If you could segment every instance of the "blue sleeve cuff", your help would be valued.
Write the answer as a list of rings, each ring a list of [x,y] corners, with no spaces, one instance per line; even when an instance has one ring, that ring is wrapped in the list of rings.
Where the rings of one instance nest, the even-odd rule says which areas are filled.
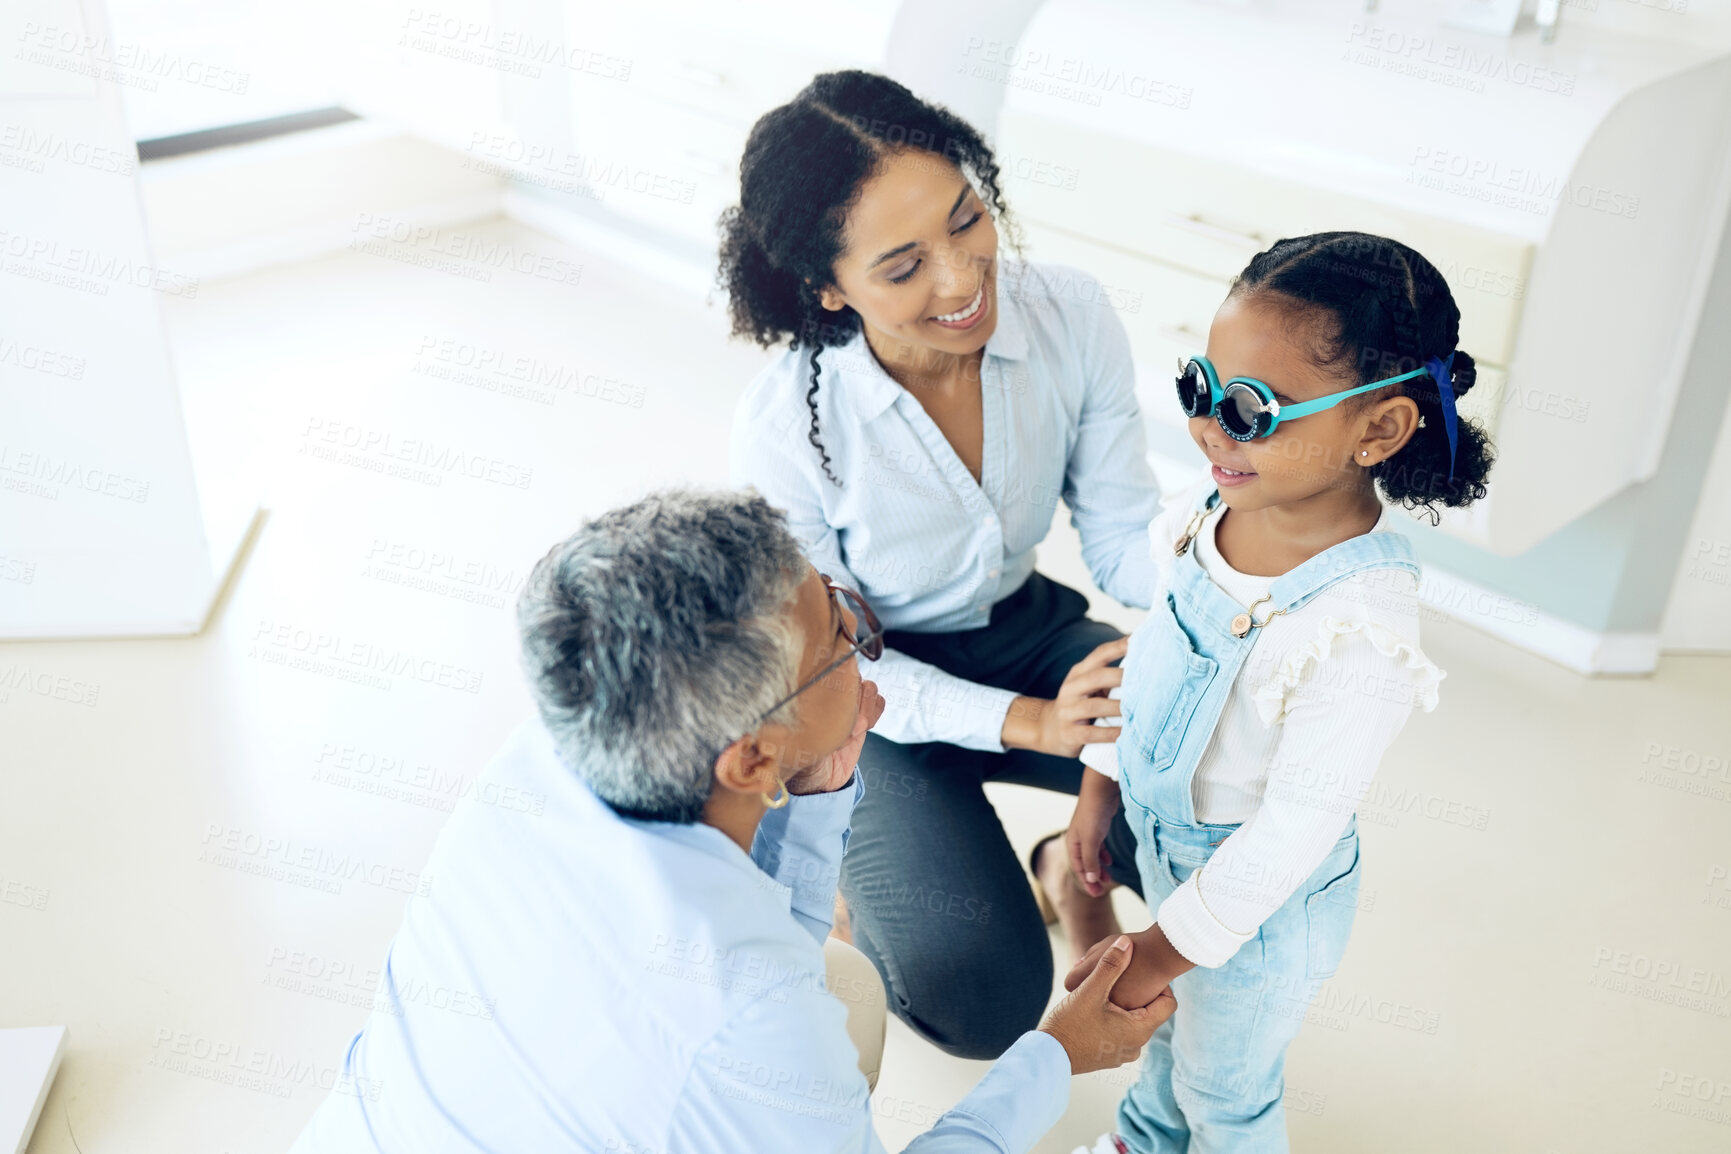
[[[864,790],[863,776],[856,770],[849,785],[828,793],[794,795],[785,806],[768,811],[760,823],[752,845],[751,857],[761,870],[790,891],[790,910],[819,941],[828,935],[831,924],[840,864],[850,833],[851,814]]]
[[[927,1134],[907,1145],[907,1154],[917,1154],[924,1149],[961,1149],[961,1144],[943,1145],[961,1132],[985,1139],[990,1149],[1019,1152],[1031,1149],[1061,1118],[1069,1103],[1071,1063],[1061,1044],[1051,1035],[1037,1030],[1024,1033],[993,1065],[973,1090]]]

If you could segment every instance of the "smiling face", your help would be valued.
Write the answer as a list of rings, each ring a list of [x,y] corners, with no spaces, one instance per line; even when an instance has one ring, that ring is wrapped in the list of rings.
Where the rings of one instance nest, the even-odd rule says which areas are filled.
[[[788,774],[803,771],[844,744],[854,725],[859,706],[861,674],[855,661],[847,659],[799,694],[795,725],[789,728],[775,727],[779,740],[773,742],[781,752],[781,763]],[[839,604],[821,575],[812,568],[799,586],[791,614],[804,642],[795,685],[804,686],[852,648],[851,639],[857,627],[853,615]]]
[[[834,284],[823,289],[820,301],[833,312],[851,306],[861,317],[874,350],[899,345],[964,357],[982,349],[995,329],[997,316],[996,279],[997,231],[983,201],[955,164],[931,152],[902,148],[886,154],[874,175],[863,185],[844,229],[845,250],[834,265]]]
[[[1323,411],[1281,423],[1269,437],[1240,442],[1226,435],[1213,415],[1188,420],[1190,434],[1212,463],[1212,475],[1228,508],[1243,511],[1295,504],[1323,494],[1370,493],[1368,467],[1399,451],[1416,425],[1417,408],[1412,399],[1398,395],[1368,402],[1345,401]],[[1317,350],[1326,333],[1318,329],[1318,316],[1294,302],[1267,295],[1231,295],[1219,309],[1210,328],[1207,355],[1217,370],[1222,385],[1235,376],[1251,377],[1268,385],[1282,406],[1327,396],[1361,383],[1320,365]]]
[[[840,606],[819,574],[809,566],[785,614],[800,639],[800,655],[796,671],[797,703],[791,723],[765,722],[732,742],[715,760],[713,788],[704,803],[702,820],[726,833],[748,853],[769,800],[783,793],[829,792],[844,784],[825,775],[854,772],[853,758],[838,768],[828,759],[853,741],[864,742],[864,732],[853,734],[868,697],[874,701],[865,717],[868,726],[881,713],[883,702],[861,678],[854,660],[846,658],[857,626],[852,614]]]

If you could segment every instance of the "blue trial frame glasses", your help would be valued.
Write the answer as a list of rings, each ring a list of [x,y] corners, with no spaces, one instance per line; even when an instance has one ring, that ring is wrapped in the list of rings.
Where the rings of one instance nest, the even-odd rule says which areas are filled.
[[[1241,442],[1267,437],[1284,421],[1290,421],[1332,408],[1349,397],[1429,373],[1425,367],[1304,402],[1283,406],[1274,398],[1272,389],[1264,382],[1248,377],[1233,377],[1222,385],[1215,368],[1205,356],[1194,356],[1184,364],[1175,382],[1181,407],[1188,417],[1203,417],[1212,414],[1223,431],[1230,437]]]

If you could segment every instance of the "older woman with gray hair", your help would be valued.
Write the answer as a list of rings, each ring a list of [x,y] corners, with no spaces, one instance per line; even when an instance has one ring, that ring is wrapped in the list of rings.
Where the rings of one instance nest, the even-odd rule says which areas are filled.
[[[518,605],[525,665],[540,716],[516,730],[439,837],[427,869],[431,892],[411,898],[386,963],[377,1006],[345,1052],[339,1080],[295,1146],[296,1151],[601,1151],[644,1152],[881,1151],[840,994],[825,983],[824,948],[850,815],[861,791],[854,763],[883,702],[853,658],[881,653],[881,630],[864,600],[812,570],[775,509],[753,494],[664,492],[597,518],[555,548],[536,566]],[[1169,993],[1132,1012],[1111,1004],[1107,994],[1131,956],[1127,937],[1079,988],[1006,1052],[970,1095],[906,1148],[919,1153],[1027,1150],[1066,1108],[1069,1075],[1128,1062],[1174,1007]]]

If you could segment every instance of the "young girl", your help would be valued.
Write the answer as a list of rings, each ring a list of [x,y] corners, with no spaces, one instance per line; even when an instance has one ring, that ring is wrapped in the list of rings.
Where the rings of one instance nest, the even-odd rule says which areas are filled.
[[[1130,641],[1122,687],[1122,732],[1115,746],[1093,745],[1067,840],[1074,870],[1093,893],[1106,890],[1105,833],[1121,802],[1139,840],[1137,863],[1156,924],[1136,938],[1133,964],[1112,995],[1122,1006],[1140,1005],[1170,983],[1180,1008],[1150,1043],[1140,1075],[1095,1151],[1261,1154],[1288,1150],[1282,1105],[1284,1056],[1320,983],[1336,971],[1353,921],[1361,872],[1354,810],[1414,704],[1431,710],[1442,673],[1418,649],[1418,564],[1383,500],[1432,512],[1481,499],[1492,453],[1482,429],[1458,416],[1455,401],[1475,383],[1473,358],[1456,349],[1460,313],[1441,274],[1418,252],[1383,237],[1337,232],[1283,240],[1251,260],[1213,320],[1206,355],[1189,360],[1176,384],[1194,438],[1212,463],[1209,478],[1169,502],[1149,529],[1158,571],[1150,615]],[[1088,972],[1104,941],[1069,974],[1069,988]]]

